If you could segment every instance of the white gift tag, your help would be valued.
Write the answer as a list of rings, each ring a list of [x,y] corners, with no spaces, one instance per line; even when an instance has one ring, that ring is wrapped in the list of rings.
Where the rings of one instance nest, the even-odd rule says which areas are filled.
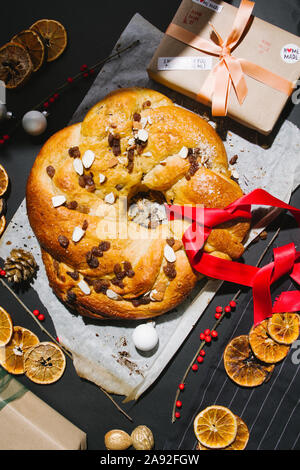
[[[300,47],[294,44],[287,44],[282,48],[281,53],[281,57],[283,61],[289,64],[293,64],[297,63],[300,59]]]
[[[198,57],[159,57],[157,66],[158,70],[212,70],[212,57],[207,56]]]
[[[210,9],[218,13],[222,12],[223,6],[218,4],[213,1],[209,0],[191,0],[195,3]]]

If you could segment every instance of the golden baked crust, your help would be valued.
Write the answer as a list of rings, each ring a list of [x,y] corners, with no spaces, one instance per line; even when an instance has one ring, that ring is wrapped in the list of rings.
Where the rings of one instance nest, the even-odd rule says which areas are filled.
[[[168,98],[158,92],[146,89],[133,88],[116,90],[93,107],[82,122],[68,127],[53,135],[45,144],[37,157],[30,174],[27,186],[27,211],[31,225],[41,246],[43,259],[50,284],[57,296],[81,314],[97,318],[133,319],[150,318],[165,313],[180,303],[194,287],[200,276],[192,270],[181,241],[187,222],[176,221],[153,225],[149,228],[137,223],[137,219],[128,220],[124,200],[134,201],[138,194],[160,195],[170,204],[202,204],[206,207],[223,208],[243,195],[240,187],[230,177],[225,149],[221,140],[212,127],[198,116],[173,104]],[[205,245],[205,251],[226,259],[235,259],[241,256],[244,250],[242,242],[249,228],[248,221],[240,220],[220,226],[212,232]],[[91,166],[80,177],[74,168],[75,157],[82,159],[86,151],[92,151],[95,157]],[[176,255],[176,262],[167,262],[164,252],[167,243]],[[85,229],[83,237],[76,243],[72,239],[75,226]],[[51,198],[59,195],[65,196],[66,202],[55,208]],[[146,142],[139,139],[142,135],[138,130],[146,131]],[[190,148],[187,159],[179,156]],[[123,214],[116,224],[117,214]]]

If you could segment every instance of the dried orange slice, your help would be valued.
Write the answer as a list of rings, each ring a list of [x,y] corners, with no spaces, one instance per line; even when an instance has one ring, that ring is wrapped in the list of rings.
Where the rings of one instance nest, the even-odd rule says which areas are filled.
[[[28,350],[25,355],[24,361],[25,367],[25,373],[28,378],[34,382],[40,384],[50,384],[56,382],[63,375],[66,364],[66,360],[64,355],[60,348],[55,343],[49,342],[42,342]]]
[[[290,345],[296,340],[298,339],[300,332],[300,328],[299,315],[294,313],[276,313],[268,320],[267,329],[268,333],[273,340],[280,344]]]
[[[261,361],[268,363],[276,363],[280,361],[287,356],[290,348],[286,345],[280,344],[274,341],[269,335],[267,330],[268,320],[265,320],[255,326],[253,326],[249,334],[249,342],[252,350],[255,356]]]
[[[236,416],[238,429],[237,427],[237,433],[236,438],[233,443],[224,449],[225,450],[244,450],[246,447],[249,440],[249,431],[247,426],[243,420],[240,417]]]
[[[13,332],[13,324],[10,315],[7,313],[5,309],[0,306],[0,347],[6,346],[9,342],[11,339]]]
[[[43,39],[46,48],[47,54],[47,61],[51,62],[58,58],[62,54],[66,47],[67,43],[67,34],[65,29],[63,25],[55,20],[42,19],[33,24],[29,29],[36,31]]]
[[[5,346],[0,348],[0,363],[4,369],[5,369],[10,373],[18,375],[24,373],[24,355],[27,350],[40,342],[36,335],[29,330],[25,328],[18,326],[14,326],[12,337],[9,343]]]
[[[237,434],[235,439],[232,444],[220,450],[243,450],[246,448],[249,438],[249,431],[247,426],[244,422],[240,417],[236,416],[237,422]],[[198,443],[196,449],[199,450],[212,450],[204,446],[199,442]]]
[[[7,190],[9,182],[8,174],[7,173],[3,166],[0,163],[0,196],[3,196],[4,194]]]
[[[32,30],[24,30],[19,33],[13,37],[11,41],[19,44],[25,48],[29,55],[31,59],[33,67],[33,71],[35,72],[40,69],[44,61],[45,57],[45,48],[44,43],[42,39],[36,31]]]
[[[261,385],[270,375],[273,372],[275,365],[265,364],[257,360],[257,359],[253,354],[249,344],[249,340],[247,335],[243,335],[238,337],[233,338],[227,346],[224,352],[224,365],[227,375],[237,384],[246,387],[253,387]]]
[[[212,406],[209,406],[197,415],[194,421],[194,430],[196,437],[201,444],[210,449],[219,449],[224,448],[233,443],[237,434],[237,421],[235,416],[228,408],[221,406],[216,405]]]
[[[7,89],[14,89],[22,85],[30,76],[33,70],[32,62],[28,53],[24,47],[19,44],[13,43],[12,42],[6,44],[0,48],[0,80],[4,80]]]
[[[0,197],[0,215],[4,212],[5,208],[5,203],[4,199]]]
[[[0,238],[3,233],[5,229],[6,225],[6,219],[4,215],[0,218]]]

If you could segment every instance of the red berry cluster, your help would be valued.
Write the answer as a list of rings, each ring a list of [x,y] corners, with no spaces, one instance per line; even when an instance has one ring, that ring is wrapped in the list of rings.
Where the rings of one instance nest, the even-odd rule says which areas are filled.
[[[80,67],[80,71],[82,72],[84,78],[87,78],[93,75],[94,75],[95,71],[92,67],[90,70],[86,64],[84,64]]]
[[[89,77],[94,75],[95,71],[92,67],[90,70],[86,64],[83,64],[80,68],[81,73],[82,71],[82,76],[85,78],[89,78]],[[71,84],[74,82],[74,78],[72,77],[68,77],[67,79],[67,83],[70,84]]]
[[[4,134],[0,139],[0,145],[4,145],[10,138],[11,137],[7,134]]]
[[[37,317],[39,321],[43,321],[45,320],[45,316],[38,311],[40,310],[35,309],[32,313]]]
[[[219,333],[214,329],[210,330],[211,329],[207,329],[203,331],[205,332],[200,333],[200,339],[203,343],[203,348],[207,344],[211,343],[213,339],[217,339]],[[217,306],[215,312],[214,316],[216,320],[220,320],[223,315],[232,311],[232,309],[235,309],[237,304],[233,299],[224,309],[220,306]],[[199,368],[199,364],[201,364],[204,362],[204,358],[206,354],[204,350],[205,349],[201,349],[197,358],[197,363],[192,364],[191,369],[195,372],[197,372]],[[174,414],[175,418],[179,419],[181,415],[178,409],[182,408],[182,402],[178,399],[175,404],[177,409]],[[183,392],[185,388],[185,383],[180,383],[178,387],[180,392]],[[215,328],[220,324],[217,322]]]
[[[49,108],[49,106],[53,104],[59,97],[60,96],[59,93],[55,93],[47,100],[49,101],[44,102],[43,107],[45,110]]]

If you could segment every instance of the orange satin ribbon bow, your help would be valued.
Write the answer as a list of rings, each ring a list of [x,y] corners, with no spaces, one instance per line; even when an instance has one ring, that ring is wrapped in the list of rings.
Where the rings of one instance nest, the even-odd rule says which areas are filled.
[[[232,30],[225,41],[221,37],[211,24],[219,43],[217,44],[211,40],[206,40],[175,24],[171,23],[166,32],[166,34],[196,49],[219,57],[219,61],[208,76],[200,92],[198,93],[197,98],[200,101],[212,101],[212,114],[215,116],[225,116],[227,113],[228,103],[231,87],[233,85],[238,101],[242,105],[248,93],[248,89],[245,78],[245,74],[277,90],[290,96],[293,90],[293,83],[288,80],[273,73],[245,59],[239,58],[232,55],[232,51],[240,40],[247,26],[254,7],[254,2],[247,0],[242,0],[233,25]]]

